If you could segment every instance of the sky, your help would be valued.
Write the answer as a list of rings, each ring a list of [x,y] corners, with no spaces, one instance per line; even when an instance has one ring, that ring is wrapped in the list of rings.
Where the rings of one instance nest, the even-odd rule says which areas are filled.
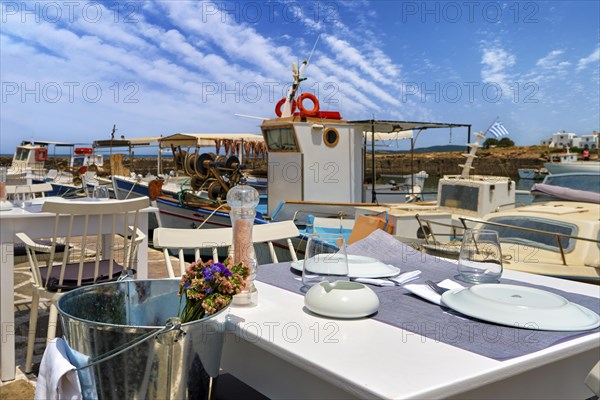
[[[88,144],[97,139],[109,139],[114,124],[120,137],[164,136],[179,132],[260,133],[260,120],[235,115],[275,118],[275,103],[286,94],[292,79],[291,66],[311,56],[300,91],[317,94],[322,110],[336,110],[347,120],[377,119],[471,124],[473,131],[485,131],[498,117],[517,145],[534,145],[558,130],[587,135],[600,130],[600,2],[596,1],[337,1],[133,1],[1,1],[0,58],[0,154],[12,154],[16,145],[25,139],[60,141]],[[425,132],[417,139],[416,147],[466,143],[466,130]]]

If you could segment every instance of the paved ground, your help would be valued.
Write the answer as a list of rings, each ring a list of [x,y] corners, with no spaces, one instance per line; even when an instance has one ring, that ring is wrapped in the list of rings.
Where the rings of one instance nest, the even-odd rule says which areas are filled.
[[[31,374],[24,374],[27,342],[26,334],[28,329],[31,295],[29,265],[25,262],[16,260],[15,271],[15,331],[17,374],[16,381],[4,383],[0,382],[0,400],[24,400],[33,399],[39,366],[45,347],[48,319],[47,307],[41,303],[39,312],[37,328],[33,370]],[[265,399],[261,395],[229,375],[225,373],[219,380],[217,398],[222,400],[229,399]],[[164,263],[164,256],[161,250],[149,249],[149,278],[158,279],[168,277]],[[61,335],[57,329],[57,336]]]

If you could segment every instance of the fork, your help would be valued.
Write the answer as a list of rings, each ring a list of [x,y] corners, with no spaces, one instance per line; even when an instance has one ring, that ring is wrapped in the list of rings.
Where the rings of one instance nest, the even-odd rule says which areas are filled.
[[[441,287],[437,284],[434,282],[430,280],[425,281],[425,282],[432,290],[440,295],[449,290],[449,289]]]

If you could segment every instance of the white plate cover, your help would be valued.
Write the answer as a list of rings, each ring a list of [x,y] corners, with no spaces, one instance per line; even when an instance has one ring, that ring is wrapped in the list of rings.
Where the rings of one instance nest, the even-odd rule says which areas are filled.
[[[369,257],[354,255],[348,255],[349,278],[384,278],[398,275],[401,271],[400,269],[391,265],[385,264],[373,258]],[[300,260],[296,262],[292,262],[291,267],[301,272],[303,270],[304,260]]]
[[[600,326],[600,317],[595,312],[571,302],[559,295],[539,289],[522,286],[502,284],[479,284],[466,289],[456,289],[443,293],[442,302],[450,308],[468,316],[474,317],[486,321],[521,328],[537,330],[562,331],[576,331],[593,329]]]

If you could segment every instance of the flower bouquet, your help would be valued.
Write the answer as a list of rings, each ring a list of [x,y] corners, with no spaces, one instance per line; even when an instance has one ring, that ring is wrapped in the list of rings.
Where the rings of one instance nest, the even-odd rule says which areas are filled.
[[[229,305],[233,296],[241,292],[246,284],[246,279],[250,272],[249,268],[242,263],[234,264],[231,256],[222,263],[210,261],[204,263],[200,260],[191,264],[187,269],[180,282],[178,295],[186,298],[185,305],[182,310],[180,300],[180,317],[182,323],[198,320],[208,315],[213,314]]]

